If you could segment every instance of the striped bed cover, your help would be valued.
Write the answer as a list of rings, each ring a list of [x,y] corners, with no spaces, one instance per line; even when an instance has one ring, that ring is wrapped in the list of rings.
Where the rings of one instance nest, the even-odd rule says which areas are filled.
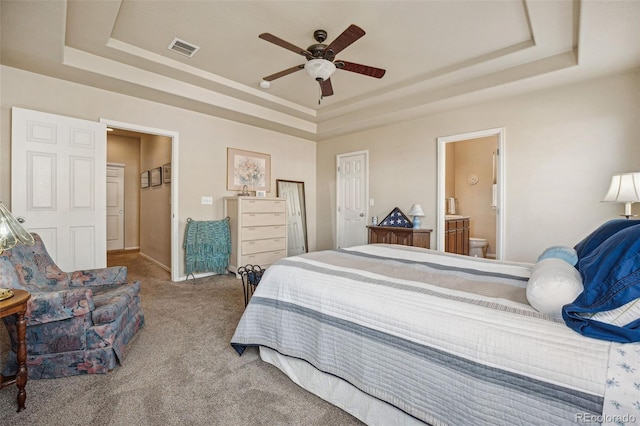
[[[435,251],[397,245],[376,244],[337,250],[316,252],[284,259],[267,269],[239,324],[230,344],[241,354],[247,346],[265,346],[287,356],[303,359],[319,370],[339,377],[367,394],[393,405],[411,416],[432,425],[582,424],[602,416],[611,343],[584,337],[566,327],[562,320],[538,313],[526,302],[525,289],[532,265],[494,261],[440,253]]]

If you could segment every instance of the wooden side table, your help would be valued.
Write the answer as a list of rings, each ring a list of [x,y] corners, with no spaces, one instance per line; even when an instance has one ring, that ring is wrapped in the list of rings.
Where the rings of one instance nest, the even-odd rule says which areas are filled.
[[[24,290],[17,290],[13,289],[14,296],[6,300],[0,301],[0,319],[10,315],[16,315],[17,343],[18,344],[17,351],[18,370],[16,375],[7,377],[0,375],[0,389],[15,383],[18,388],[17,403],[18,401],[18,412],[25,409],[26,393],[25,388],[28,377],[28,372],[26,362],[27,355],[26,340],[26,322],[25,315],[27,308],[27,302],[31,296],[30,293]]]

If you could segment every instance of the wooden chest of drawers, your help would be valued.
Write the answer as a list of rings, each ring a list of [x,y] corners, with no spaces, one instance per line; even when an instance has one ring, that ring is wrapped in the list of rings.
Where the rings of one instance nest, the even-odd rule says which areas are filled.
[[[230,218],[232,249],[229,264],[229,270],[237,273],[237,269],[248,264],[257,265],[264,269],[277,260],[287,256],[286,213],[286,200],[282,198],[238,197],[225,197],[224,202],[225,216]]]

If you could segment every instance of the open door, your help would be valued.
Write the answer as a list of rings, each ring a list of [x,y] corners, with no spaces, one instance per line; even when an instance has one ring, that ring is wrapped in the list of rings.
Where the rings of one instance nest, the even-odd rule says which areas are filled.
[[[38,233],[42,238],[49,253],[57,265],[64,271],[71,271],[106,267],[106,124],[13,107],[12,112],[12,144],[11,209],[14,215],[26,218],[25,226],[31,232]]]

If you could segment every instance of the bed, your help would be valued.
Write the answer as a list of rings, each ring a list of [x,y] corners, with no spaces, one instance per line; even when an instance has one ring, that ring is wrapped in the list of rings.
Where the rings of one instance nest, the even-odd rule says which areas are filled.
[[[484,424],[501,425],[521,424],[550,425],[596,423],[632,424],[640,415],[640,345],[587,337],[569,328],[562,317],[541,312],[527,302],[527,286],[537,264],[499,262],[398,245],[377,244],[318,252],[282,259],[268,269],[245,311],[230,344],[241,354],[249,346],[259,346],[261,359],[278,367],[299,385],[347,411],[368,424],[425,424],[440,425]]]

